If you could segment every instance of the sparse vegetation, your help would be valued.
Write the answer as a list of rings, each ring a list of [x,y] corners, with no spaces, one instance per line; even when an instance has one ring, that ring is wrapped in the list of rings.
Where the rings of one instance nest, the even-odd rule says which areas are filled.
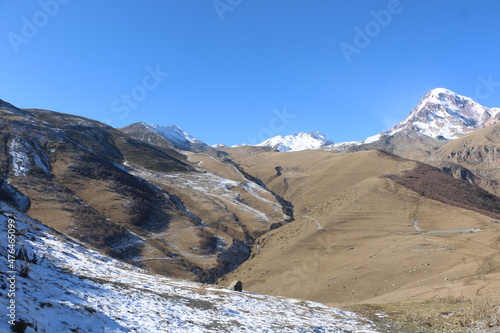
[[[25,333],[27,328],[29,327],[33,327],[33,324],[29,323],[22,319],[21,319],[14,321],[14,325],[11,325],[10,327],[12,331],[12,332],[19,333]]]
[[[360,305],[352,306],[351,309],[360,313],[372,319],[379,327],[383,327],[383,331],[392,332],[473,332],[492,332],[500,330],[500,299],[486,296],[470,299],[460,296],[446,296],[436,298],[420,303],[389,304],[373,305]]]
[[[32,264],[24,262],[20,264],[19,272],[19,276],[23,277],[24,278],[28,278],[29,276],[29,272],[31,271],[32,265]]]
[[[463,296],[453,296],[449,295],[451,296],[444,296],[431,299],[426,302],[429,303],[433,303],[452,304],[462,304],[470,302],[471,301],[467,299]]]
[[[489,328],[498,327],[500,331],[500,300],[487,297],[481,297],[473,300],[471,306],[460,314],[460,325],[464,327]]]
[[[204,228],[197,230],[197,236],[200,237],[199,246],[202,253],[207,254],[212,254],[216,252],[217,248],[217,244],[218,240],[216,236],[211,232],[205,228]]]
[[[116,193],[129,201],[128,210],[128,217],[127,222],[136,227],[150,231],[157,232],[161,229],[165,229],[168,225],[166,215],[159,219],[163,221],[162,226],[155,225],[151,225],[150,221],[152,216],[156,216],[163,215],[163,209],[174,206],[171,202],[162,195],[161,191],[145,181],[128,173],[125,172],[108,161],[102,160],[97,156],[79,157],[84,161],[72,170],[78,174],[77,178],[81,177],[95,179],[101,182],[104,180],[110,192]],[[102,206],[96,208],[101,210]]]
[[[446,204],[466,209],[480,213],[498,219],[500,218],[500,198],[464,180],[453,178],[442,171],[436,168],[426,164],[419,164],[416,168],[405,172],[403,176],[395,175],[384,176],[416,192],[421,195]]]
[[[126,138],[116,140],[115,143],[126,160],[132,163],[137,163],[151,170],[161,172],[182,172],[192,170],[188,163],[186,163],[186,156],[183,155],[172,149],[157,146],[153,146],[132,137],[124,137]]]
[[[29,255],[27,251],[24,247],[22,247],[18,249],[16,253],[16,259],[21,260],[25,262],[33,264],[37,264],[38,262],[37,255],[35,251],[32,256]]]
[[[74,215],[78,220],[78,226],[70,233],[75,237],[84,242],[86,242],[109,255],[116,258],[123,259],[137,254],[139,250],[137,246],[133,247],[128,247],[126,251],[117,251],[113,246],[114,244],[126,242],[130,239],[130,234],[124,227],[106,218],[95,210],[85,205],[80,205],[74,213]]]
[[[32,256],[29,255],[27,251],[24,247],[22,247],[17,250],[16,257],[16,259],[20,261],[19,272],[19,276],[23,277],[24,278],[28,278],[29,276],[29,272],[30,272],[33,265],[38,263],[36,252],[34,252]]]
[[[97,311],[93,308],[89,306],[83,306],[83,309],[90,313],[91,314],[97,313],[95,312]]]
[[[438,317],[438,314],[434,313],[429,313],[425,311],[420,311],[406,310],[403,316],[403,320],[404,322],[426,327],[431,327],[435,326],[436,321]]]

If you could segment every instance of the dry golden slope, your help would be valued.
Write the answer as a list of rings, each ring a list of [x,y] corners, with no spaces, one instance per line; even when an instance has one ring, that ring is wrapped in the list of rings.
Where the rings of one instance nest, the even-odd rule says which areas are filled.
[[[435,296],[462,295],[469,297],[476,294],[498,293],[500,285],[500,224],[490,217],[426,198],[380,175],[401,174],[418,166],[417,162],[400,159],[374,151],[345,154],[317,151],[251,154],[251,148],[243,147],[231,150],[232,158],[240,162],[247,171],[263,180],[269,188],[295,205],[296,221],[265,235],[258,241],[251,258],[225,279],[241,279],[245,289],[255,292],[314,300],[330,304],[342,303],[411,301],[431,298]],[[282,175],[278,176],[276,166],[282,167]],[[479,227],[479,232],[464,232]]]

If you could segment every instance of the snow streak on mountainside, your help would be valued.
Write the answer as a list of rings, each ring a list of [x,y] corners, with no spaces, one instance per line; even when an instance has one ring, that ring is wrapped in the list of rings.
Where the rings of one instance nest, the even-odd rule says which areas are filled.
[[[489,120],[500,114],[500,108],[487,108],[479,104],[470,98],[459,95],[449,90],[442,88],[437,88],[428,92],[421,101],[405,120],[399,123],[392,129],[382,134],[392,135],[403,130],[410,130],[436,138],[441,136],[447,139],[454,139],[473,130],[484,127]]]
[[[317,132],[305,133],[303,132],[295,134],[284,136],[279,135],[269,139],[257,145],[258,146],[263,146],[272,148],[276,149],[281,152],[290,151],[297,151],[309,149],[319,149],[325,145],[329,145],[333,144],[333,140],[327,139],[325,135],[321,133],[316,131]]]
[[[148,124],[147,126],[160,134],[170,141],[173,142],[183,143],[188,142],[201,144],[201,141],[193,137],[183,130],[176,125],[162,126],[155,124]]]
[[[179,281],[156,275],[146,274],[137,268],[102,255],[54,231],[14,209],[0,202],[0,229],[7,236],[7,224],[14,225],[18,255],[15,264],[22,274],[7,275],[8,268],[6,260],[0,261],[0,306],[3,319],[0,323],[0,332],[12,331],[9,322],[16,324],[13,331],[30,333],[77,332],[106,332],[110,333],[129,332],[145,333],[166,332],[367,332],[375,332],[373,325],[355,314],[328,307],[318,303],[232,291],[222,288]],[[7,259],[8,237],[0,237],[0,254]]]

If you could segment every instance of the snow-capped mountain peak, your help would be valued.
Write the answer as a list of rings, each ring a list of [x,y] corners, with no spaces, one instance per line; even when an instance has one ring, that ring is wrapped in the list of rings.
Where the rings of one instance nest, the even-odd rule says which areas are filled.
[[[183,142],[197,143],[199,144],[203,142],[195,138],[183,130],[179,127],[175,125],[162,126],[155,124],[146,124],[146,126],[155,131],[159,134],[165,137],[168,141]]]
[[[279,135],[264,141],[257,146],[264,146],[274,148],[282,152],[287,151],[298,151],[308,149],[319,149],[323,146],[333,144],[333,141],[327,138],[323,133],[315,131],[316,132],[307,133],[303,132],[290,135],[283,136]]]
[[[496,108],[489,109],[481,105],[470,98],[458,94],[450,90],[443,88],[436,88],[426,93],[420,103],[412,110],[407,118],[399,123],[392,129],[381,134],[383,135],[392,135],[403,130],[408,130],[427,135],[434,138],[441,137],[448,139],[454,139],[464,134],[485,126],[488,121],[500,113],[500,109]]]

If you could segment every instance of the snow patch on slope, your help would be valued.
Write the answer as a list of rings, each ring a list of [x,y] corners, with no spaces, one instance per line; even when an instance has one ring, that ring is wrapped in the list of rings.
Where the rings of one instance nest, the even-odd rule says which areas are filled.
[[[27,150],[25,146],[21,142],[19,139],[15,138],[11,142],[9,146],[10,150],[9,152],[12,158],[12,166],[15,176],[25,176],[30,169],[30,160],[27,154]]]
[[[50,169],[49,165],[48,158],[43,151],[38,145],[37,143],[31,144],[23,139],[17,138],[13,138],[9,145],[9,153],[12,158],[12,167],[15,176],[24,176],[28,173],[32,166],[31,162],[33,161],[35,165],[42,169],[45,174],[50,174]]]
[[[248,205],[240,200],[240,195],[236,188],[241,186],[248,192],[254,196],[259,196],[255,187],[246,185],[249,183],[241,183],[228,179],[224,178],[209,172],[201,173],[172,173],[162,175],[162,182],[169,183],[173,186],[187,191],[194,190],[203,194],[203,196],[208,196],[213,198],[215,202],[219,202],[224,206],[229,205],[239,210],[248,212],[255,216],[259,221],[267,223],[269,220],[268,216],[263,212]],[[273,206],[275,210],[281,209],[278,203],[272,202],[263,198],[259,198]],[[143,171],[135,171],[139,177],[144,177]],[[268,193],[262,190],[261,193]]]
[[[179,127],[175,125],[162,126],[155,124],[146,124],[147,127],[161,135],[169,141],[176,143],[183,143],[187,142],[199,144],[204,144],[203,142],[193,137]]]

